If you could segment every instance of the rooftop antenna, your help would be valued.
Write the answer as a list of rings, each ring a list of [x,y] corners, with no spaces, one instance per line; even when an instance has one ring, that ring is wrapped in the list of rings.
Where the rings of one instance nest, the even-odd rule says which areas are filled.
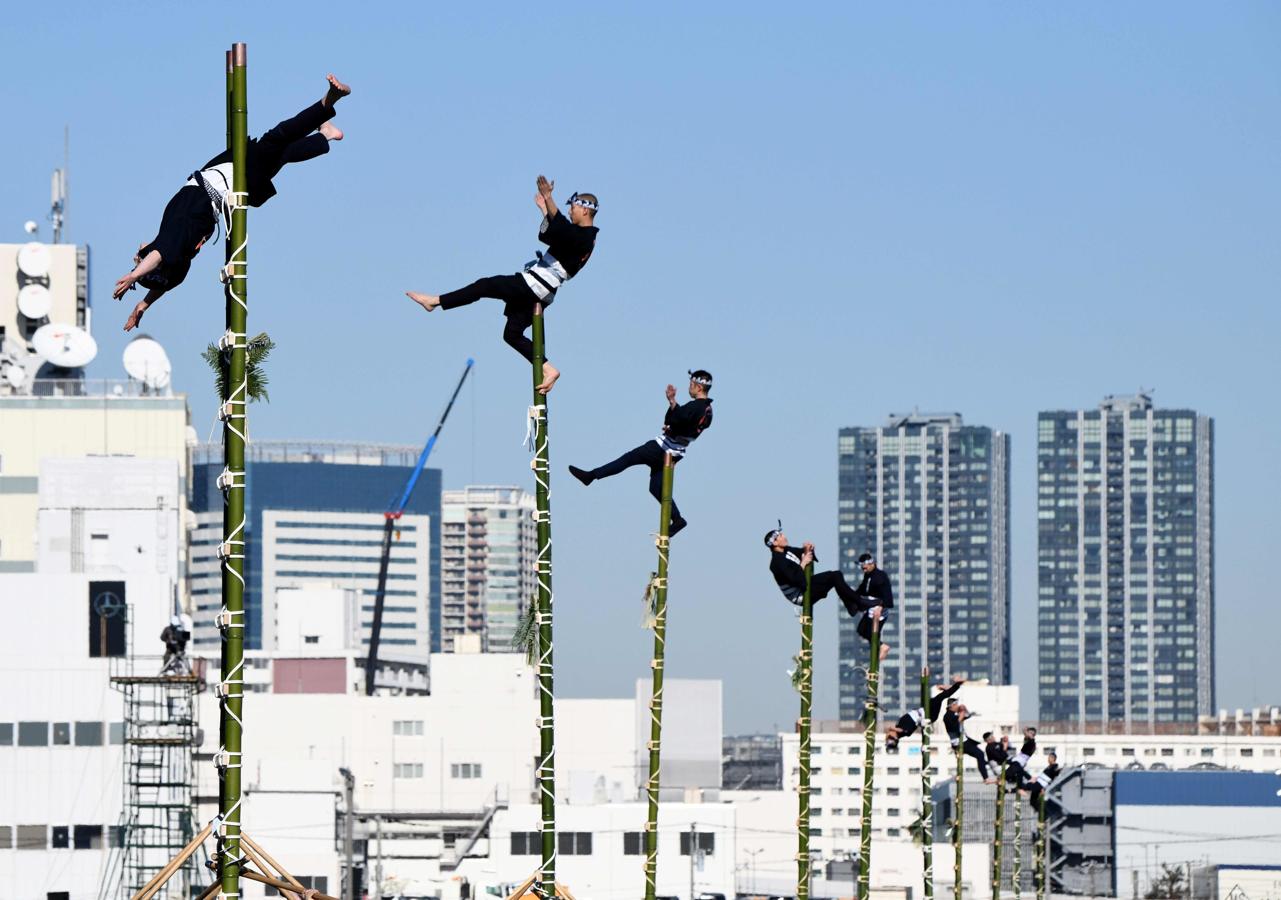
[[[60,243],[66,213],[68,194],[69,148],[69,126],[64,126],[64,162],[62,167],[54,170],[51,179],[51,208],[48,219],[52,222],[53,236],[53,243]]]

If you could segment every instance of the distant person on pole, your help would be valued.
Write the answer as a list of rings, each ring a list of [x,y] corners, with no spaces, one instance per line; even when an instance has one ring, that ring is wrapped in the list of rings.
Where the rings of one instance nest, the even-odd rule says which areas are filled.
[[[897,751],[899,741],[914,734],[920,728],[930,726],[937,721],[946,701],[955,694],[964,682],[963,678],[956,676],[950,685],[940,685],[938,692],[931,696],[928,712],[923,706],[910,710],[898,719],[896,723],[886,725],[886,750],[892,752]]]
[[[525,264],[522,271],[514,274],[483,277],[464,287],[438,296],[408,291],[406,295],[430,313],[438,307],[448,310],[473,303],[484,297],[504,301],[507,322],[503,334],[504,341],[515,349],[528,361],[533,362],[533,342],[524,334],[533,324],[535,304],[541,304],[544,310],[554,301],[558,289],[583,269],[592,254],[599,229],[593,224],[600,205],[596,196],[589,193],[573,193],[567,201],[568,219],[559,209],[553,197],[554,182],[539,174],[536,181],[537,191],[534,201],[543,215],[537,239],[548,246],[547,252],[538,251],[535,259]],[[562,373],[545,360],[543,368],[543,380],[538,387],[540,393],[547,394]]]
[[[689,371],[688,395],[692,398],[688,403],[678,404],[676,400],[676,388],[669,383],[665,390],[668,407],[661,432],[656,438],[628,451],[616,459],[595,469],[587,470],[572,465],[568,467],[570,473],[584,485],[590,485],[593,481],[611,477],[633,466],[646,466],[650,469],[649,493],[661,503],[664,461],[667,453],[672,455],[674,464],[682,460],[690,445],[711,425],[713,416],[712,401],[708,396],[712,383],[712,376],[708,371],[700,369]],[[673,498],[670,509],[669,537],[674,536],[689,524],[681,515]]]
[[[194,257],[216,230],[220,216],[229,228],[231,207],[227,196],[233,191],[232,152],[227,149],[196,171],[166,205],[156,238],[141,245],[134,259],[134,268],[118,280],[112,294],[117,300],[140,284],[148,292],[133,309],[123,326],[126,332],[136,328],[151,305],[185,280]],[[340,82],[332,74],[327,76],[328,85],[325,97],[291,118],[283,121],[257,139],[249,139],[246,165],[248,206],[259,207],[277,193],[272,181],[286,164],[306,161],[327,153],[330,142],[343,140],[343,132],[328,121],[335,115],[334,104],[350,93],[350,87]]]
[[[811,603],[817,603],[835,589],[850,617],[862,617],[858,626],[858,634],[870,642],[872,634],[872,622],[883,618],[885,611],[892,603],[892,594],[888,590],[888,578],[881,574],[885,581],[885,591],[879,599],[864,589],[868,578],[866,574],[858,590],[849,586],[840,570],[813,573],[811,580]],[[795,605],[802,605],[806,586],[805,568],[817,560],[813,543],[807,541],[800,548],[789,545],[781,526],[765,534],[765,544],[771,551],[770,571],[785,598]],[[880,646],[880,658],[884,659],[890,651],[890,646],[882,642]]]
[[[1041,774],[1028,787],[1030,805],[1039,813],[1044,802],[1044,795],[1050,785],[1060,773],[1061,769],[1057,762],[1057,755],[1050,751],[1047,755],[1047,765]]]
[[[962,747],[964,755],[969,756],[975,760],[984,783],[995,784],[995,779],[990,776],[986,757],[978,742],[966,735],[964,721],[972,715],[966,705],[953,698],[948,701],[947,709],[943,717],[945,729],[953,748]]]

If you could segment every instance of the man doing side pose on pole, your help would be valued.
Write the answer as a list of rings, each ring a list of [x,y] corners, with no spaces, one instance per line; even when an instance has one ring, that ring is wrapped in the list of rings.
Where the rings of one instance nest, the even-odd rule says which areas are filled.
[[[1028,786],[1030,804],[1039,814],[1041,805],[1044,801],[1044,793],[1061,771],[1057,761],[1056,753],[1050,752],[1047,756],[1047,765],[1041,774]]]
[[[184,280],[197,253],[215,231],[220,215],[229,221],[231,204],[227,200],[233,184],[231,151],[227,149],[196,171],[166,205],[156,238],[141,245],[134,259],[134,268],[116,282],[112,297],[118,300],[137,285],[147,289],[147,295],[132,309],[123,330],[135,329],[150,306]],[[290,119],[286,119],[259,138],[249,140],[247,162],[248,206],[259,207],[277,193],[272,180],[286,164],[307,161],[328,152],[329,142],[343,140],[343,132],[330,123],[336,102],[352,91],[330,73],[325,96]]]
[[[689,402],[679,405],[676,401],[676,388],[670,384],[666,386],[667,409],[662,430],[658,437],[626,452],[618,458],[595,469],[587,470],[572,465],[568,467],[570,473],[584,485],[590,485],[593,481],[610,477],[634,466],[647,466],[650,470],[649,493],[661,503],[662,491],[662,477],[665,455],[671,453],[674,465],[683,458],[690,444],[700,436],[712,423],[712,401],[708,396],[712,383],[712,375],[704,369],[689,371]],[[689,523],[681,516],[674,499],[671,503],[671,515],[669,537],[674,536]]]
[[[886,725],[886,749],[891,752],[896,750],[900,739],[913,735],[920,727],[925,727],[927,712],[923,707],[917,707],[900,717],[896,723]],[[931,697],[928,713],[928,723],[936,722],[946,700],[954,694],[964,682],[963,678],[955,677],[950,685],[940,687],[939,691]]]
[[[1018,752],[1009,754],[1006,775],[1007,782],[1020,790],[1024,789],[1030,778],[1027,767],[1031,757],[1035,754],[1037,746],[1036,741],[1037,729],[1029,727],[1025,729],[1023,744]]]
[[[589,193],[575,193],[568,199],[569,219],[560,212],[553,197],[554,182],[539,174],[535,202],[544,215],[539,230],[539,240],[548,246],[548,251],[541,252],[517,274],[483,277],[460,289],[437,296],[407,291],[409,297],[429,312],[437,308],[450,309],[473,303],[484,297],[504,301],[507,322],[503,335],[505,341],[529,361],[533,362],[533,343],[524,333],[533,323],[535,304],[541,304],[544,310],[553,303],[558,288],[581,271],[592,254],[598,230],[593,222],[599,206],[596,196]],[[548,362],[544,361],[544,379],[537,389],[545,395],[549,392],[561,373]]]
[[[964,722],[971,715],[967,706],[953,699],[949,703],[943,717],[945,729],[953,749],[963,744],[963,754],[974,759],[984,783],[995,783],[995,779],[990,777],[986,757],[978,742],[966,736]]]
[[[813,543],[807,542],[800,548],[789,546],[780,524],[779,528],[769,531],[765,536],[765,545],[771,549],[770,570],[785,598],[795,605],[802,605],[805,588],[805,568],[816,559]],[[835,589],[850,617],[862,616],[857,632],[870,642],[872,634],[870,622],[883,618],[885,608],[867,592],[851,588],[840,570],[813,573],[810,583],[812,603],[817,603]],[[884,659],[889,654],[890,646],[882,642],[880,646],[880,658]],[[891,605],[893,595],[886,595]],[[881,573],[887,585],[889,579]]]

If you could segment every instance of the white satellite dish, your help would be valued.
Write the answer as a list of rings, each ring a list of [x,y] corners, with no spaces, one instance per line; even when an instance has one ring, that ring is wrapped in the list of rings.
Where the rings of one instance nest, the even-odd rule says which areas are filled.
[[[153,389],[163,389],[170,384],[171,364],[164,349],[158,342],[146,335],[139,335],[126,346],[123,355],[123,366],[130,377]]]
[[[10,363],[3,366],[2,372],[4,380],[13,388],[21,388],[26,380],[26,372],[21,366]]]
[[[97,342],[85,331],[75,326],[53,323],[49,323],[39,328],[32,337],[31,341],[36,353],[52,365],[64,368],[77,368],[85,366],[97,355]]]
[[[28,319],[38,320],[47,317],[52,307],[52,295],[48,288],[41,284],[33,282],[25,285],[19,290],[17,300],[19,312]]]
[[[48,246],[39,242],[30,242],[23,245],[18,252],[17,261],[20,272],[30,278],[42,278],[48,275],[51,263],[51,254]]]

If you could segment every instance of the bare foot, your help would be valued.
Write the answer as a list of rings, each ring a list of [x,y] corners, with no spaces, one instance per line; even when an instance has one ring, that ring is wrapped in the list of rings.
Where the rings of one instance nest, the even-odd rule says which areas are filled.
[[[880,661],[886,659],[890,652],[891,648],[889,645],[883,644],[880,647],[879,655]]]
[[[319,129],[320,133],[329,141],[341,141],[344,136],[343,131],[329,122],[324,122]]]
[[[436,296],[406,291],[406,295],[429,312],[437,308],[440,304],[440,298]]]
[[[326,76],[329,86],[326,95],[321,101],[323,105],[331,107],[340,99],[350,94],[351,87],[339,81],[332,73]]]
[[[543,367],[544,378],[538,387],[538,392],[544,395],[548,394],[561,374],[560,371],[553,367],[550,363],[544,362]]]

